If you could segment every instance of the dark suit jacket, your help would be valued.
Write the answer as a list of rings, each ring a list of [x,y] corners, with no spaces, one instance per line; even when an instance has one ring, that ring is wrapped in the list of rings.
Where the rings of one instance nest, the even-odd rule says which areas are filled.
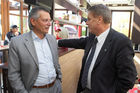
[[[97,58],[93,69],[91,75],[91,93],[125,93],[131,88],[132,88],[136,79],[136,75],[137,75],[135,66],[133,60],[134,53],[133,50],[131,41],[125,36],[122,34],[111,29],[103,45]],[[59,46],[75,48],[80,49],[85,49],[84,54],[82,62],[82,66],[79,81],[77,91],[77,93],[80,93],[83,89],[81,85],[81,78],[83,71],[84,66],[86,61],[87,56],[91,47],[91,45],[95,37],[95,35],[90,35],[89,37],[77,39],[61,40],[58,43]]]

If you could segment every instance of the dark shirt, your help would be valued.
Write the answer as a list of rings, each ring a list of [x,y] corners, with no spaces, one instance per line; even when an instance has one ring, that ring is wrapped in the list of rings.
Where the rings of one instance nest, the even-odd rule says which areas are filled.
[[[17,36],[15,35],[14,35],[11,31],[6,34],[6,35],[9,40],[9,41],[5,40],[4,43],[4,45],[8,45],[8,44],[11,39],[11,38]],[[19,33],[18,31],[19,35],[21,35],[20,31]]]

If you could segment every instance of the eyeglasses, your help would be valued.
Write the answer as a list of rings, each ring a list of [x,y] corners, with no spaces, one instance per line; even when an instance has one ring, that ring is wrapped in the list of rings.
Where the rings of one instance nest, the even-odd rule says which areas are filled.
[[[52,23],[52,20],[50,19],[41,19],[41,21],[43,21],[45,23]]]

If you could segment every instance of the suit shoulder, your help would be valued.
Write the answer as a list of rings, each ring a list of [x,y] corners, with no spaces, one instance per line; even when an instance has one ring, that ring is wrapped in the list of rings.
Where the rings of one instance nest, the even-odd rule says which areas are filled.
[[[113,33],[113,36],[112,37],[117,40],[130,40],[127,36],[117,31],[113,30],[112,29]]]
[[[132,42],[128,37],[121,33],[114,30],[112,33],[113,33],[111,37],[111,40],[113,45],[118,47],[122,46],[131,45],[132,47]]]
[[[12,38],[11,41],[18,41],[22,40],[23,42],[24,38],[26,38],[29,34],[29,32],[23,34]]]
[[[47,34],[47,36],[51,38],[55,38],[56,37],[50,34]]]
[[[11,32],[11,31],[7,33],[7,35],[12,33]]]
[[[55,36],[49,34],[45,35],[49,38],[54,39],[52,40],[56,40]]]

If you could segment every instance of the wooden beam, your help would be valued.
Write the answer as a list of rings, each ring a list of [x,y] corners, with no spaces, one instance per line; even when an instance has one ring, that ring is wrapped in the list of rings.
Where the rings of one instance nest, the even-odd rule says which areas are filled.
[[[130,16],[129,23],[129,29],[128,36],[130,40],[131,38],[131,28],[132,20],[131,22],[132,18],[131,20],[132,16],[132,12],[130,12]]]
[[[10,30],[9,24],[10,26],[9,21],[10,23],[9,18],[10,20],[9,16],[10,4],[9,0],[7,0],[7,29],[6,33],[8,33]]]
[[[16,1],[19,2],[23,0],[14,0],[12,1]]]
[[[2,41],[4,39],[4,35],[3,34],[5,29],[4,26],[4,18],[3,20],[4,16],[4,11],[3,10],[4,2],[5,1],[1,0],[1,20],[2,32]]]
[[[23,1],[21,1],[20,4],[20,20],[21,32],[23,35]]]
[[[6,39],[5,38],[5,36],[9,30],[9,13],[8,8],[9,10],[8,6],[9,4],[8,0],[1,0],[1,16],[2,30],[2,40]]]
[[[56,3],[61,6],[65,7],[67,9],[72,11],[76,13],[79,11],[77,10],[81,10],[80,9],[69,1],[67,0],[55,0],[55,4]]]
[[[17,14],[9,13],[9,15],[19,16],[21,15]],[[22,16],[25,17],[29,17],[27,16]]]

